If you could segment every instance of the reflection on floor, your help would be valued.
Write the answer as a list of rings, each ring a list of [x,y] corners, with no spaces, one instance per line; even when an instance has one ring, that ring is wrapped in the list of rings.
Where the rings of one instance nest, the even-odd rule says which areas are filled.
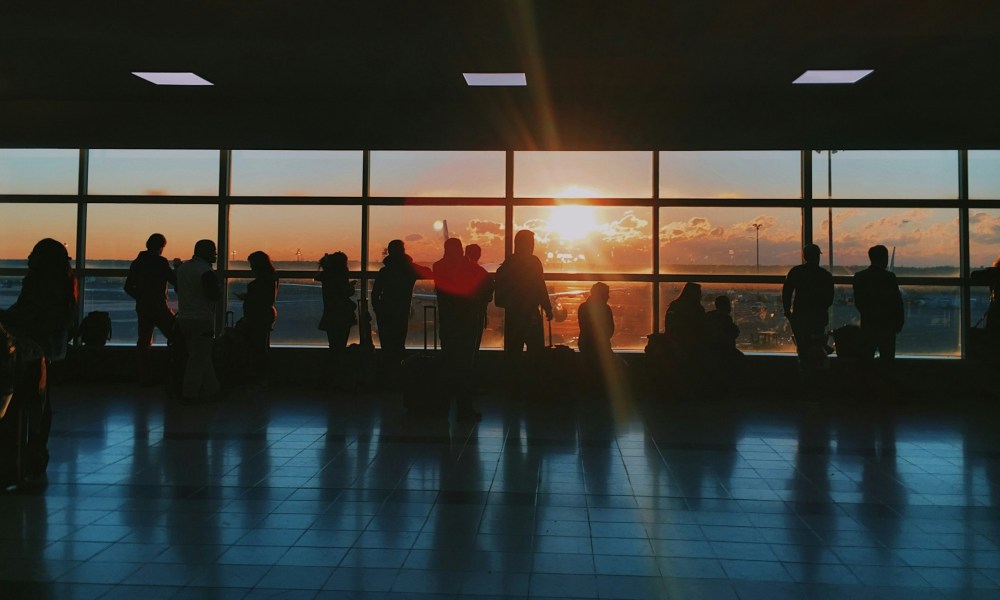
[[[57,389],[49,484],[43,490],[0,494],[0,598],[465,598],[746,598],[997,597],[1000,581],[1000,440],[997,415],[983,403],[949,404],[933,412],[924,407],[860,403],[798,404],[783,401],[658,403],[618,399],[611,405],[542,404],[489,396],[481,401],[484,418],[480,424],[404,420],[398,397],[372,394],[335,397],[317,392],[275,388],[236,395],[226,403],[191,407],[165,402],[160,391],[124,386],[66,386]]]

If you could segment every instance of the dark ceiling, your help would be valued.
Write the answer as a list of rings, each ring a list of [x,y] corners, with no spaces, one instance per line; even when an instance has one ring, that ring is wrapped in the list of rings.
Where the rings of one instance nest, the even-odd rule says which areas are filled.
[[[894,0],[777,2],[764,0],[564,1],[291,1],[109,2],[44,3],[40,1],[0,3],[0,147],[119,147],[487,149],[1000,148],[1000,2]],[[804,69],[871,68],[875,73],[854,86],[803,86],[790,84]],[[192,71],[215,83],[214,87],[161,88],[132,76],[131,71]],[[527,88],[467,88],[463,71],[525,71]]]

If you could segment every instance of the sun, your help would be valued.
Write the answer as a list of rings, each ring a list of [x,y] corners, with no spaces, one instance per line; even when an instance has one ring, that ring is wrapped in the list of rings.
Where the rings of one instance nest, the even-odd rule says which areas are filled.
[[[583,238],[598,229],[599,225],[597,221],[595,208],[590,206],[568,205],[558,205],[550,208],[548,223],[548,229],[565,241],[575,241]]]

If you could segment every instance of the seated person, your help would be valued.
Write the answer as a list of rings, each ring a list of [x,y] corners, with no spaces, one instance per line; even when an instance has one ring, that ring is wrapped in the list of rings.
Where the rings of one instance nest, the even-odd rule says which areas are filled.
[[[705,318],[705,338],[710,354],[716,358],[722,358],[728,355],[742,354],[736,347],[735,343],[740,333],[740,328],[733,322],[731,303],[727,296],[721,295],[715,298],[715,309],[706,313]]]

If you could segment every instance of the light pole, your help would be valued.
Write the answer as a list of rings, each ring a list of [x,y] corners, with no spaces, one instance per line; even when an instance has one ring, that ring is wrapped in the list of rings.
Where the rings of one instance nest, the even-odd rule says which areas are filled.
[[[756,248],[756,274],[759,275],[760,262],[759,255],[759,232],[763,224],[759,223],[753,223],[751,226],[755,228]]]

